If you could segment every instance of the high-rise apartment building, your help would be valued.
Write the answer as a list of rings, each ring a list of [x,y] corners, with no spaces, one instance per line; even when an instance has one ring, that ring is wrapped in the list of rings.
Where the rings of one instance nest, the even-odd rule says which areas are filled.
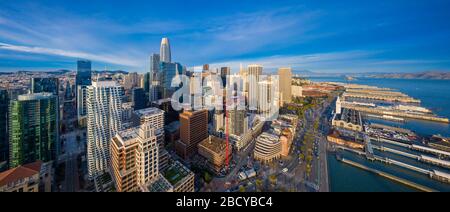
[[[248,89],[248,100],[249,110],[252,111],[256,111],[258,108],[259,91],[258,87],[258,83],[260,80],[260,76],[262,75],[263,67],[259,65],[250,65],[249,64],[247,73]]]
[[[239,136],[247,132],[248,128],[248,119],[245,110],[239,110],[236,106],[232,108],[228,108],[227,113],[227,118],[228,122],[227,126],[224,126],[229,129],[227,129],[229,134],[237,135]]]
[[[117,191],[122,192],[132,192],[139,191],[141,187],[146,185],[146,184],[155,182],[159,176],[159,167],[158,163],[159,159],[159,154],[157,142],[156,130],[149,122],[138,127],[120,131],[112,138],[111,147],[111,171]]]
[[[175,149],[178,155],[183,158],[186,159],[191,156],[197,152],[197,145],[209,136],[208,131],[208,110],[200,110],[198,111],[184,111],[180,116],[180,140],[175,143]]]
[[[273,108],[271,107],[277,107],[278,105],[277,100],[275,97],[273,83],[269,78],[268,80],[260,81],[258,84],[259,101],[258,112],[261,114],[269,114],[270,112]]]
[[[149,124],[155,128],[155,135],[157,138],[157,143],[159,147],[159,166],[160,170],[166,170],[169,157],[168,152],[164,148],[165,142],[165,134],[164,130],[165,122],[164,111],[158,108],[150,107],[152,108],[147,108],[139,110],[134,111],[133,116],[133,121],[135,126],[141,126],[139,125]]]
[[[37,93],[33,94],[19,95],[17,100],[11,101],[9,111],[10,117],[9,121],[10,161],[10,168],[40,160],[44,162],[55,160],[59,154],[60,147],[59,136],[59,109],[57,97],[51,93]]]
[[[292,95],[292,69],[290,68],[281,68],[278,70],[279,80],[279,89],[281,96],[282,104],[289,103],[291,103]]]
[[[97,82],[93,82],[92,85],[87,87],[87,135],[88,137],[87,144],[88,171],[90,179],[103,173],[107,168],[110,157],[109,150],[111,138],[121,129],[122,125],[121,117],[122,113],[121,105],[122,105],[121,99],[122,89],[115,81],[99,81]]]

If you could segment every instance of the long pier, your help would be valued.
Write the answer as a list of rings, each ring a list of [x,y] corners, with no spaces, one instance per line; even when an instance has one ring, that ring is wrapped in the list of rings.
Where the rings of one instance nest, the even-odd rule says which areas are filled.
[[[342,158],[341,160],[342,162],[347,164],[364,170],[378,175],[386,178],[395,182],[397,182],[402,184],[416,189],[421,191],[428,192],[436,192],[436,190],[430,188],[401,178],[395,176],[378,170],[371,168],[368,167],[353,161]]]
[[[411,154],[406,152],[400,151],[393,149],[381,146],[373,146],[373,148],[378,150],[381,151],[390,152],[399,155],[414,159],[418,161],[419,161],[430,164],[440,166],[444,168],[450,168],[450,161],[442,160],[437,158],[431,157],[424,155],[419,155]]]
[[[389,110],[381,108],[372,108],[354,105],[348,104],[342,104],[342,107],[351,109],[356,110],[358,111],[372,114],[385,115],[396,117],[408,118],[413,119],[431,121],[445,123],[449,123],[449,119],[447,118],[443,118],[425,114],[416,114],[408,113],[404,111],[396,110]]]
[[[388,95],[365,93],[345,93],[344,92],[343,97],[357,98],[364,99],[368,99],[386,101],[393,102],[412,103],[421,103],[421,101],[407,96],[396,96]]]
[[[412,145],[408,144],[401,143],[396,141],[389,140],[384,138],[378,138],[370,137],[371,140],[387,143],[411,149],[422,152],[429,153],[439,156],[450,158],[450,152],[448,152],[432,148],[422,146],[413,144]]]
[[[337,145],[336,148],[355,153],[361,156],[365,156],[369,161],[378,161],[386,164],[393,165],[404,168],[426,175],[431,178],[443,182],[450,183],[450,174],[436,170],[429,170],[425,169],[415,166],[391,159],[387,157],[381,157],[369,152],[365,152],[348,148],[343,146]],[[369,141],[370,149],[376,149],[382,151],[387,151],[407,157],[415,159],[419,161],[436,165],[447,168],[450,167],[450,162],[431,157],[420,155],[420,156],[400,151],[392,149],[386,147],[382,147],[371,145]],[[397,144],[404,147],[413,146],[409,145],[400,143],[392,141],[388,143]],[[370,138],[369,140],[374,138]]]
[[[388,96],[406,97],[410,97],[405,94],[397,91],[375,90],[377,89],[346,89],[346,92],[350,93],[367,94],[374,94]]]

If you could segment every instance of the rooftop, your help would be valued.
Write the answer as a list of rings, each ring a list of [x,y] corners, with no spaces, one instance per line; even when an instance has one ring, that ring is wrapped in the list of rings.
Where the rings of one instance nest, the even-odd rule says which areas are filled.
[[[347,123],[351,123],[355,125],[362,125],[360,117],[360,112],[346,108],[343,108],[341,114],[338,115],[337,119],[347,122]]]
[[[55,96],[51,93],[48,93],[45,92],[41,93],[37,93],[27,94],[19,95],[18,98],[19,102],[20,101],[37,100],[49,98]]]
[[[147,108],[135,111],[134,113],[140,117],[146,116],[150,116],[158,114],[158,115],[160,114],[164,114],[164,111],[158,108],[152,107],[148,108]]]
[[[93,81],[92,84],[92,86],[97,87],[113,87],[120,86],[114,81]]]
[[[125,143],[132,141],[138,137],[138,133],[137,133],[139,128],[137,127],[133,128],[129,128],[118,132],[117,135],[112,138],[113,142],[119,147],[125,146]]]
[[[154,182],[150,184],[147,188],[149,192],[165,192],[172,191],[173,189],[173,188],[167,180],[160,174],[159,179]]]
[[[39,174],[43,163],[42,161],[36,161],[36,162],[28,164],[14,168],[8,170],[0,173],[0,186],[9,185],[7,184],[13,183],[25,178],[31,177],[36,174]]]
[[[263,132],[259,137],[258,135],[257,141],[263,141],[265,143],[270,143],[275,144],[279,142],[279,136],[265,132]]]
[[[191,171],[186,167],[182,164],[179,162],[177,161],[170,165],[164,173],[164,177],[173,185],[177,184],[179,182],[191,173]]]
[[[199,143],[199,146],[202,146],[212,151],[217,154],[220,154],[224,152],[226,148],[226,141],[223,139],[213,136],[209,136],[208,138]]]

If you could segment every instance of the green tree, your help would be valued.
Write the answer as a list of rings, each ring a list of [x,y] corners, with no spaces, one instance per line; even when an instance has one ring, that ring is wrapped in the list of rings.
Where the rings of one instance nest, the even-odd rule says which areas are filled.
[[[269,178],[270,182],[272,185],[276,185],[277,183],[277,179],[276,175],[271,175]]]
[[[210,183],[212,180],[212,176],[207,172],[204,173],[204,178],[205,182]]]

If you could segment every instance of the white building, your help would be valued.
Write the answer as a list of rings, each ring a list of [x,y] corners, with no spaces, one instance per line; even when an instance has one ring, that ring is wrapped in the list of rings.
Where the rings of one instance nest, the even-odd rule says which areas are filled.
[[[304,95],[302,94],[303,88],[300,86],[294,86],[293,84],[292,89],[292,96],[295,97],[301,97]]]
[[[140,125],[145,123],[149,123],[155,127],[157,129],[163,129],[164,127],[164,111],[158,108],[152,107],[151,108],[147,108],[139,110],[134,111],[134,120],[136,125]]]
[[[122,112],[121,105],[121,95],[122,87],[121,87],[113,81],[101,81],[97,82],[93,82],[92,85],[87,87],[87,96],[86,100],[87,110],[87,146],[88,168],[89,177],[92,178],[106,171],[110,157],[109,150],[110,150],[109,146],[111,138],[121,129],[122,122],[121,119]]]
[[[225,124],[224,119],[224,113],[218,113],[214,114],[214,131],[217,132],[218,132],[225,129],[224,122]]]
[[[264,132],[257,139],[257,140],[254,152],[254,158],[264,163],[270,162],[281,157],[282,147],[282,145],[279,139],[279,136],[271,134]]]
[[[260,81],[260,76],[262,75],[263,67],[259,65],[249,65],[248,68],[247,77],[249,89],[248,91],[248,95],[249,109],[255,112],[258,108],[258,104],[259,94],[258,82]]]

